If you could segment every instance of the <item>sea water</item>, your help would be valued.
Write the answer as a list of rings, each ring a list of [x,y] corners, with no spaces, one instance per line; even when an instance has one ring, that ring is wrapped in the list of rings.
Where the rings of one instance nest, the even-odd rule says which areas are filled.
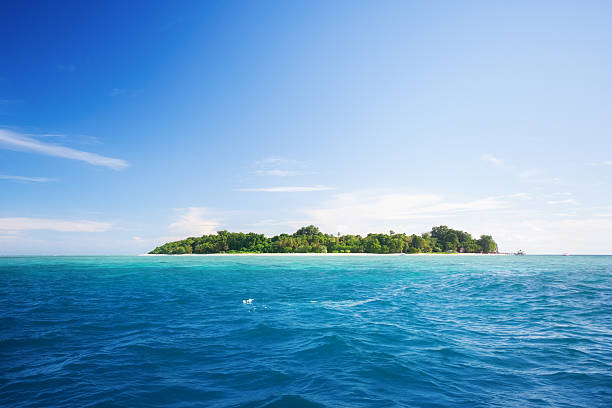
[[[109,407],[395,407],[608,407],[612,406],[612,257],[606,256],[449,256],[287,257],[0,257],[0,405],[13,407],[92,406]]]

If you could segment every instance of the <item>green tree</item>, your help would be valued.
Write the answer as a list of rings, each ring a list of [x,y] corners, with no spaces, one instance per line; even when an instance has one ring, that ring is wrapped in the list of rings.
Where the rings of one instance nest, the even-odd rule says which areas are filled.
[[[310,226],[303,227],[297,230],[294,236],[301,236],[299,235],[308,236],[315,236],[320,234],[319,228],[313,225],[308,225]]]
[[[497,245],[493,239],[490,235],[481,235],[480,239],[477,242],[480,247],[484,253],[492,253],[497,251]]]
[[[368,234],[365,238],[358,235],[341,235],[337,236],[321,233],[317,227],[311,225],[301,228],[292,235],[282,234],[269,238],[262,234],[250,233],[233,233],[223,230],[211,235],[204,235],[200,237],[190,237],[183,240],[166,243],[150,252],[154,254],[225,253],[281,253],[304,252],[328,252],[343,253],[347,252],[358,253],[364,252],[373,253],[395,253],[406,252],[410,253],[451,251],[460,250],[466,252],[497,252],[497,245],[490,235],[482,235],[479,240],[474,240],[471,235],[463,231],[451,229],[446,226],[433,227],[430,233],[408,235],[391,231],[387,234]]]

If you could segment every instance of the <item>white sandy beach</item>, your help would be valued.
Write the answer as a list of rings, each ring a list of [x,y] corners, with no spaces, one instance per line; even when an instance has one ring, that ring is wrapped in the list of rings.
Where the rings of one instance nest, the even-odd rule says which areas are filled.
[[[174,255],[164,254],[142,254],[138,256],[161,256],[184,257],[194,256],[197,257],[224,257],[246,256],[269,257],[351,257],[394,256],[507,256],[513,254],[507,253],[492,254],[470,253],[424,253],[408,254],[400,253],[386,254],[364,253],[240,253],[236,254],[218,253],[213,254],[178,254]]]

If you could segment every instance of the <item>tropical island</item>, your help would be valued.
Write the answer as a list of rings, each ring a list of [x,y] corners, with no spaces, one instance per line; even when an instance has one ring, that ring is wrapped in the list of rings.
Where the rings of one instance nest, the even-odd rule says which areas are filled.
[[[364,237],[357,235],[336,235],[321,233],[318,227],[311,225],[298,229],[294,234],[282,234],[269,238],[257,233],[235,233],[224,230],[213,234],[187,238],[183,240],[166,243],[152,250],[149,254],[166,254],[170,255],[199,254],[285,253],[363,253],[382,254],[405,253],[409,254],[426,253],[497,253],[498,247],[491,235],[482,235],[476,240],[469,233],[444,226],[433,227],[430,232],[410,235],[391,231],[387,234],[371,233]]]

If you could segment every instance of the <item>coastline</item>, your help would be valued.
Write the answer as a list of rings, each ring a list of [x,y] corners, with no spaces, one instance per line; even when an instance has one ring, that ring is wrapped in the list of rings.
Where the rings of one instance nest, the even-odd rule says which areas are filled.
[[[478,253],[417,253],[413,254],[397,253],[387,254],[365,253],[238,253],[234,254],[224,253],[215,253],[211,254],[141,254],[137,256],[148,256],[155,257],[160,256],[183,257],[216,257],[239,256],[277,257],[362,257],[381,256],[385,257],[402,256],[508,256],[513,254],[507,253],[492,253],[488,254]]]

